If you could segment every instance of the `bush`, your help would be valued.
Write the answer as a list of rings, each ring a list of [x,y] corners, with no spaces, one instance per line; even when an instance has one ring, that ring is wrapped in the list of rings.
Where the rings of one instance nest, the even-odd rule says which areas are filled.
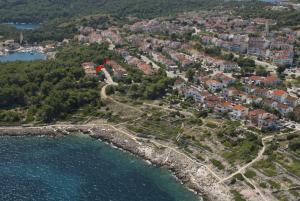
[[[210,160],[213,164],[214,165],[220,170],[221,170],[225,169],[224,165],[219,161],[215,159],[210,159]]]
[[[267,184],[264,182],[263,182],[259,184],[261,186],[259,187],[266,188],[267,188]]]
[[[244,175],[248,178],[252,178],[256,176],[256,172],[251,170],[247,170],[245,174]]]
[[[106,87],[106,91],[107,95],[109,95],[114,94],[115,90],[115,87],[113,85],[109,85]]]

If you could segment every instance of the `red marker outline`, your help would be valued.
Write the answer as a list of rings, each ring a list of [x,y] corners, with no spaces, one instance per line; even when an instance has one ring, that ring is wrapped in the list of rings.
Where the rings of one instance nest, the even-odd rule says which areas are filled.
[[[104,63],[98,66],[97,66],[95,70],[96,70],[96,73],[100,72],[105,65],[106,63],[107,65],[108,59],[104,59]]]

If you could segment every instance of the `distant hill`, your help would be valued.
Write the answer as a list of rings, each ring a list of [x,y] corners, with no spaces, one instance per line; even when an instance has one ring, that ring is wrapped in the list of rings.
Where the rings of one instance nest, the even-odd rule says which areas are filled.
[[[154,17],[171,14],[182,11],[196,10],[202,8],[213,8],[220,5],[225,2],[222,0],[0,0],[0,22],[43,22],[58,18],[67,18],[98,13],[107,13],[122,17],[131,15],[143,18]]]

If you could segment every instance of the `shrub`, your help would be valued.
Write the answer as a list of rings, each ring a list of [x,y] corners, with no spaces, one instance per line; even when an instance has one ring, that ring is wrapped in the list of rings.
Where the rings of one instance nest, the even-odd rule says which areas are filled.
[[[251,170],[247,170],[245,174],[244,175],[248,178],[252,178],[256,176],[256,172]]]

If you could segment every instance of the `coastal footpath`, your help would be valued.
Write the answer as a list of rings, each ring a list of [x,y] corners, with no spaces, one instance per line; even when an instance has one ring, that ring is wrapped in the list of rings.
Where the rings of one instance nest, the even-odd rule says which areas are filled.
[[[126,131],[109,124],[96,124],[74,125],[69,125],[64,124],[60,125],[43,126],[31,127],[0,127],[0,136],[41,136],[48,135],[56,137],[56,136],[67,135],[78,132],[83,133],[92,137],[109,143],[115,146],[131,153],[151,162],[153,164],[168,169],[188,188],[198,193],[204,200],[213,201],[225,201],[233,200],[233,197],[228,187],[221,183],[218,183],[218,178],[204,166],[190,158],[186,155],[175,148],[164,145],[157,141],[137,137]]]

